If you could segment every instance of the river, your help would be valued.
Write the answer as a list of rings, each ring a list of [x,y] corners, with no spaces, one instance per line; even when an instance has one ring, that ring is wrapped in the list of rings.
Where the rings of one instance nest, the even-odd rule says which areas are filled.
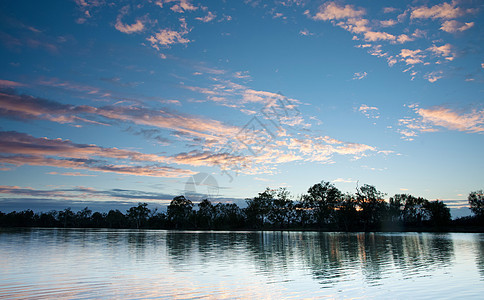
[[[219,298],[283,299],[320,298],[425,299],[463,299],[482,298],[484,294],[484,234],[461,233],[349,233],[285,232],[231,232],[83,229],[4,229],[0,230],[0,298],[13,299],[82,299],[87,298],[144,299],[163,298],[168,299]]]

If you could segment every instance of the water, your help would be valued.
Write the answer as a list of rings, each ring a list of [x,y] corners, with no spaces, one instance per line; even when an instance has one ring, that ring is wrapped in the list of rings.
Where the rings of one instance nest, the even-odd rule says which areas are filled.
[[[0,298],[15,299],[115,298],[120,299],[164,298],[173,299],[207,298],[211,299],[230,298],[285,298],[388,298],[393,299],[482,298],[484,294],[484,234],[456,233],[443,234],[411,233],[348,233],[269,232],[187,232],[144,230],[52,229],[0,229]]]

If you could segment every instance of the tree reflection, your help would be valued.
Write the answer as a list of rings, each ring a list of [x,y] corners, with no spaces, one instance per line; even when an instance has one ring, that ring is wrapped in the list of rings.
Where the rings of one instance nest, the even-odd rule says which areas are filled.
[[[355,273],[362,274],[369,285],[377,285],[391,274],[397,273],[402,279],[408,279],[423,275],[438,269],[450,266],[454,256],[454,247],[452,239],[446,234],[400,234],[288,232],[213,233],[207,232],[187,233],[179,232],[167,232],[166,241],[169,258],[174,266],[181,263],[210,264],[218,257],[225,261],[249,261],[258,272],[270,278],[276,276],[286,278],[296,269],[302,269],[309,273],[323,287],[330,287],[340,282],[349,280]],[[484,275],[484,259],[477,261]],[[484,248],[481,242],[479,251],[484,254]]]
[[[477,251],[476,257],[476,261],[477,267],[480,273],[482,278],[484,279],[484,234],[480,234],[476,235],[476,243],[475,241],[476,247],[476,253]]]

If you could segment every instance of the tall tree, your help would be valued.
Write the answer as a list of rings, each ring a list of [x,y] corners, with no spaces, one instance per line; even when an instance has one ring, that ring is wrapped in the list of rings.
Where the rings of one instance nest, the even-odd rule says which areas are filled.
[[[176,196],[171,202],[167,209],[167,215],[169,220],[174,224],[175,228],[179,228],[186,227],[190,225],[190,219],[192,214],[193,204],[189,199],[187,199],[183,196]]]
[[[385,213],[386,207],[386,203],[384,199],[385,194],[379,191],[373,186],[365,184],[361,188],[357,188],[357,199],[358,205],[361,210],[361,214],[364,225],[364,230],[366,230],[370,227],[374,228],[379,226],[382,219]]]
[[[135,225],[137,229],[141,228],[142,226],[146,221],[149,215],[150,211],[151,210],[147,208],[148,204],[146,203],[138,203],[138,206],[134,207],[132,207],[128,210],[127,211],[127,215],[128,219],[132,221]]]
[[[269,213],[270,205],[274,199],[275,193],[272,189],[267,188],[264,192],[258,194],[258,196],[251,199],[246,199],[247,206],[245,209],[245,211],[249,225],[256,228],[260,228],[264,226],[267,220],[267,214]]]
[[[471,211],[478,217],[484,219],[484,194],[483,190],[480,190],[472,192],[468,195],[468,200],[470,207]]]
[[[307,194],[303,196],[303,200],[308,208],[312,210],[313,214],[314,220],[320,227],[334,220],[335,210],[339,203],[341,199],[342,194],[334,185],[329,182],[321,181],[321,183],[316,184],[309,188]]]
[[[273,194],[273,198],[271,203],[269,203],[268,219],[270,220],[273,225],[279,228],[283,228],[289,223],[290,213],[293,208],[293,201],[291,200],[289,191],[285,188],[279,188],[279,190]]]
[[[202,228],[212,228],[213,224],[213,221],[215,217],[215,208],[212,204],[208,199],[204,199],[198,204],[197,219],[198,226]]]
[[[429,218],[430,223],[435,226],[442,226],[447,225],[450,223],[451,219],[450,209],[448,208],[444,202],[436,200],[437,201],[427,201],[424,205],[424,207]]]

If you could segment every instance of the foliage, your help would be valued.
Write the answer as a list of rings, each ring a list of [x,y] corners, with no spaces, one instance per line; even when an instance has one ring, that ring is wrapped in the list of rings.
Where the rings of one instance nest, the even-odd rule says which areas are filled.
[[[207,199],[200,201],[194,211],[194,204],[183,196],[176,196],[167,208],[166,213],[149,209],[147,203],[141,203],[127,210],[125,214],[118,210],[111,210],[107,213],[93,212],[87,207],[75,213],[71,208],[58,211],[35,213],[31,210],[6,213],[0,212],[0,227],[31,227],[124,228],[194,229],[215,229],[222,230],[255,229],[301,229],[351,231],[365,231],[386,229],[411,230],[444,230],[450,226],[462,226],[477,231],[482,230],[483,222],[484,201],[482,190],[469,193],[469,205],[476,216],[462,218],[452,221],[449,209],[443,201],[432,201],[406,194],[397,194],[390,198],[388,202],[384,200],[385,194],[379,191],[373,186],[366,184],[358,188],[356,194],[344,194],[329,182],[322,181],[310,187],[307,193],[295,199],[286,188],[272,189],[268,188],[253,198],[247,199],[245,208],[241,208],[233,203],[218,203],[214,205]]]
[[[484,218],[484,194],[483,190],[479,190],[477,191],[471,192],[468,196],[468,200],[470,207],[471,211],[477,216],[483,218]]]

